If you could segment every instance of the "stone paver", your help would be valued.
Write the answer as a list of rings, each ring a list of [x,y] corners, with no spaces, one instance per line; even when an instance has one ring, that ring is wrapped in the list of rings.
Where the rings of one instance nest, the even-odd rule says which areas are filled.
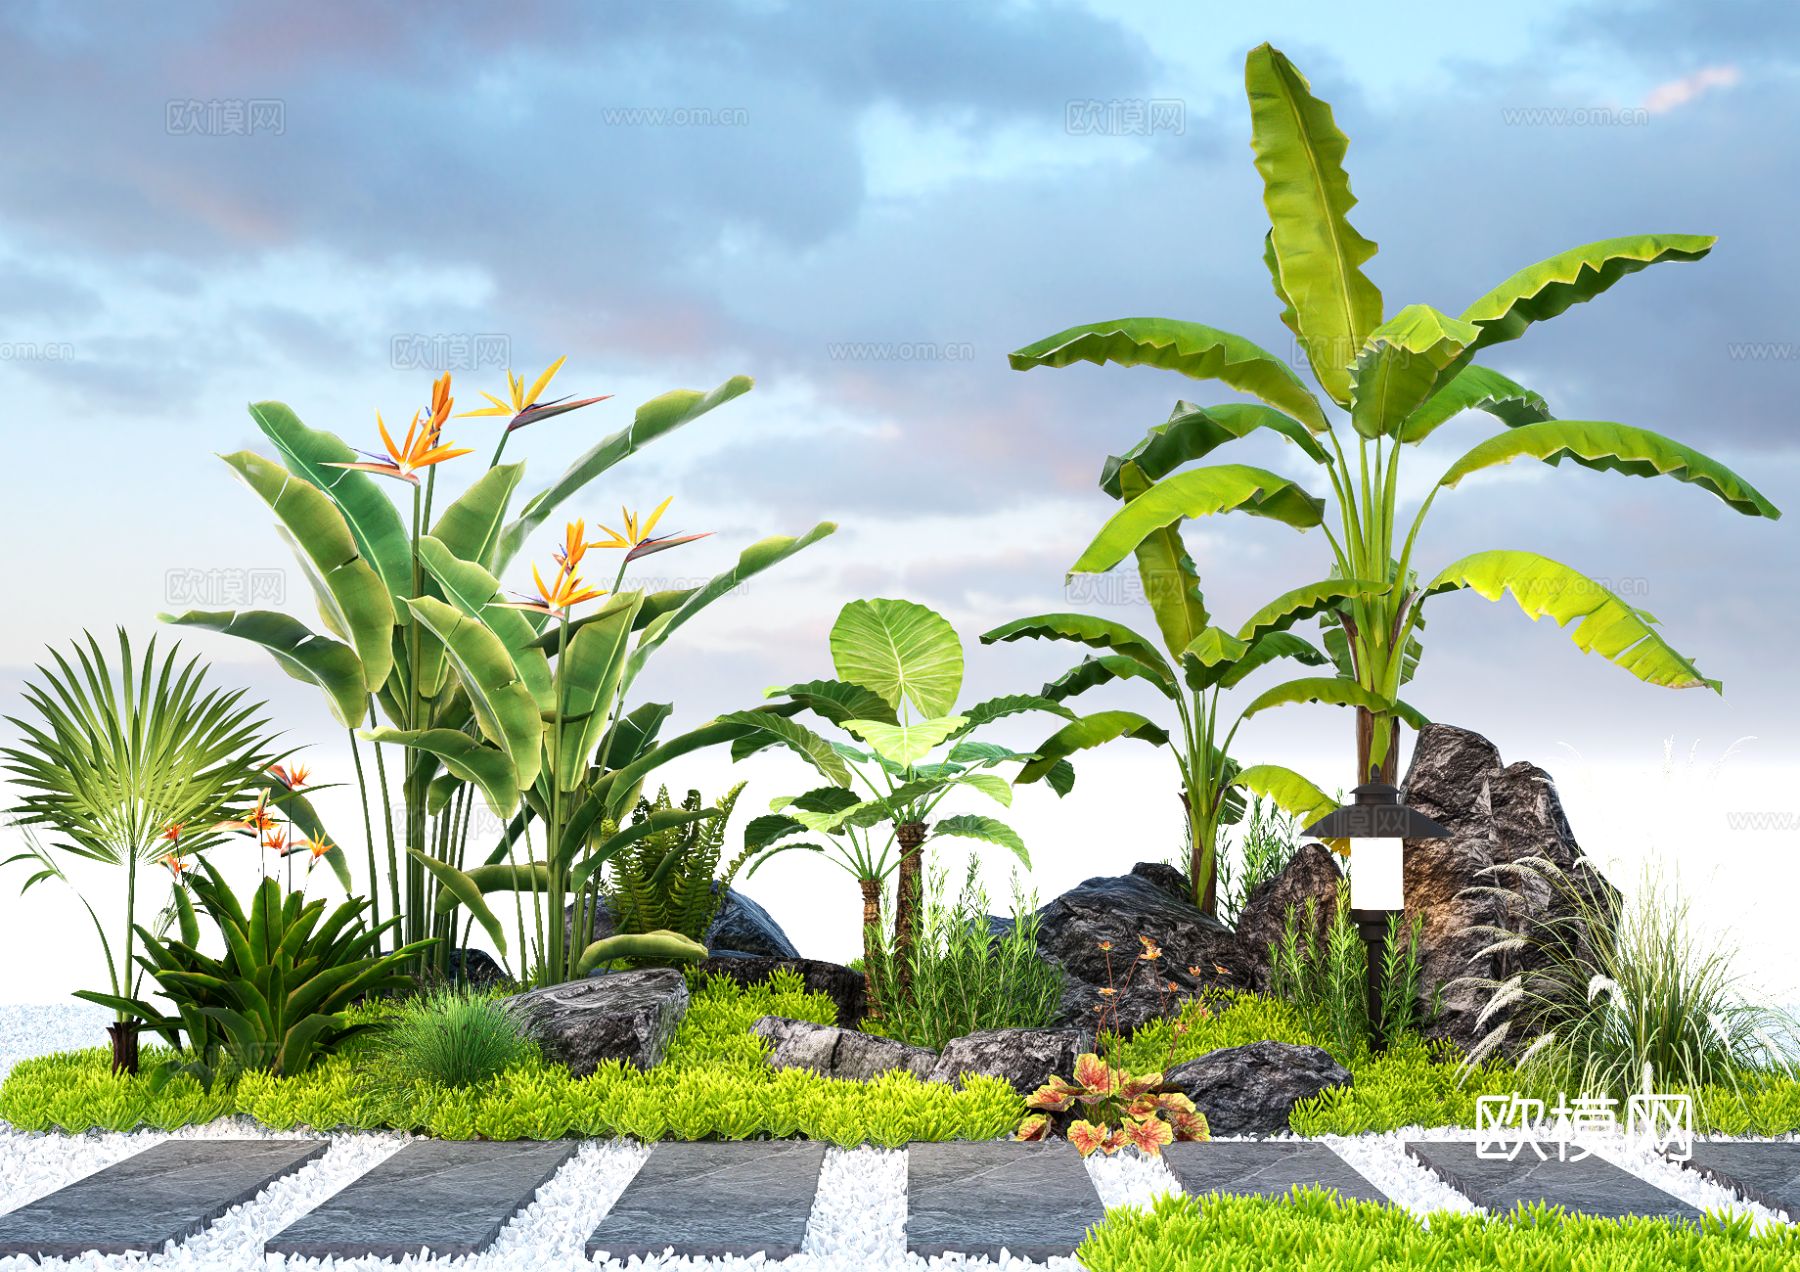
[[[1175,1143],[1162,1150],[1166,1165],[1186,1192],[1195,1196],[1211,1193],[1281,1197],[1297,1186],[1320,1186],[1334,1189],[1346,1200],[1387,1201],[1386,1197],[1360,1173],[1325,1145],[1294,1141],[1211,1141]]]
[[[0,1217],[0,1256],[73,1257],[89,1251],[110,1254],[161,1251],[166,1243],[193,1237],[233,1207],[252,1200],[264,1187],[327,1152],[325,1141],[284,1139],[213,1140],[191,1139],[163,1142]]]
[[[511,1219],[533,1201],[538,1191],[578,1149],[573,1141],[464,1142],[427,1140],[408,1144],[267,1242],[267,1253],[318,1258],[371,1256],[397,1259],[426,1250],[434,1257],[471,1256],[488,1248]]]
[[[659,1144],[587,1241],[587,1253],[619,1259],[662,1254],[666,1250],[694,1257],[747,1256],[761,1251],[772,1261],[800,1252],[824,1159],[824,1142],[782,1140],[735,1142],[675,1142]]]
[[[1543,1161],[1527,1144],[1513,1160],[1478,1158],[1473,1142],[1407,1142],[1407,1153],[1490,1213],[1504,1213],[1520,1203],[1545,1202],[1578,1213],[1606,1217],[1634,1215],[1698,1221],[1698,1210],[1633,1174],[1592,1155],[1580,1160],[1559,1161],[1553,1154]]]
[[[1785,1214],[1792,1221],[1800,1222],[1800,1142],[1740,1142],[1695,1140],[1690,1158],[1685,1165],[1744,1198]]]
[[[1077,1151],[1065,1141],[1022,1143],[1002,1142],[913,1143],[908,1146],[907,1251],[929,1257],[954,1251],[996,1258],[1003,1248],[1015,1256],[1040,1260],[1072,1254],[1090,1226],[1104,1219],[1103,1207]]]

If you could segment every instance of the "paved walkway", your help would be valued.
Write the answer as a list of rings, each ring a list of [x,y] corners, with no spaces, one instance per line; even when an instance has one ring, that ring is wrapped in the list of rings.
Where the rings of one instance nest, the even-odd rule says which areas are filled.
[[[267,1253],[321,1257],[467,1256],[485,1251],[576,1152],[576,1143],[418,1141],[407,1145],[266,1241]],[[88,1251],[153,1253],[202,1231],[215,1219],[326,1152],[322,1140],[274,1139],[165,1141],[0,1217],[0,1255],[65,1258]],[[658,1144],[586,1241],[588,1254],[621,1259],[664,1252],[701,1257],[761,1254],[779,1260],[801,1250],[827,1149],[807,1141]],[[1066,1142],[912,1144],[907,1157],[906,1249],[918,1255],[1010,1253],[1038,1259],[1070,1254],[1104,1211],[1085,1167]],[[1695,1209],[1638,1176],[1593,1156],[1580,1162],[1479,1160],[1469,1142],[1409,1142],[1407,1153],[1478,1204],[1495,1211],[1538,1200],[1586,1213],[1697,1219]],[[1386,1200],[1378,1189],[1324,1144],[1299,1141],[1227,1142],[1174,1145],[1166,1160],[1171,1173],[1186,1191],[1279,1196],[1295,1185],[1322,1184],[1354,1198]],[[1800,1213],[1800,1143],[1700,1143],[1689,1166],[1740,1195],[1792,1216]]]

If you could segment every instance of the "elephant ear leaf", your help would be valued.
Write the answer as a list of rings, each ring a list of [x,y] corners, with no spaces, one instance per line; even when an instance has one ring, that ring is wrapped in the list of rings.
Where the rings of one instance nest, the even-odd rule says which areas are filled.
[[[937,612],[911,601],[889,599],[857,600],[843,606],[828,639],[838,679],[873,690],[895,711],[907,700],[925,717],[941,717],[949,714],[963,683],[964,657],[961,641],[951,624]]]
[[[1482,329],[1472,348],[1477,350],[1519,337],[1533,323],[1558,316],[1573,305],[1593,299],[1626,276],[1660,262],[1693,262],[1705,257],[1717,241],[1715,236],[1679,234],[1651,234],[1613,238],[1579,246],[1520,270],[1469,306],[1460,317]]]
[[[1523,426],[1495,436],[1477,445],[1452,465],[1438,484],[1449,488],[1471,473],[1522,458],[1535,458],[1555,466],[1566,457],[1586,466],[1643,477],[1666,476],[1704,488],[1741,514],[1778,519],[1781,512],[1757,490],[1729,468],[1692,448],[1652,431],[1604,421],[1550,420]]]
[[[1690,660],[1673,649],[1654,628],[1655,619],[1633,607],[1600,583],[1554,560],[1523,551],[1491,550],[1470,555],[1445,567],[1423,592],[1426,597],[1465,587],[1493,601],[1510,592],[1522,611],[1533,620],[1548,615],[1561,627],[1576,623],[1570,637],[1583,652],[1595,652],[1648,683],[1674,688],[1706,687],[1722,693],[1721,682],[1704,677]]]
[[[1252,147],[1262,179],[1279,295],[1293,311],[1293,321],[1318,381],[1335,401],[1348,407],[1353,393],[1348,363],[1382,321],[1382,295],[1360,267],[1376,253],[1376,244],[1362,236],[1347,220],[1355,201],[1343,163],[1349,141],[1335,123],[1330,105],[1312,95],[1308,82],[1284,55],[1265,43],[1249,53],[1244,74],[1252,122]]]
[[[958,732],[968,721],[966,716],[946,716],[915,721],[908,724],[897,725],[875,720],[846,720],[844,727],[866,743],[882,758],[901,768],[917,765],[937,746]]]
[[[1474,325],[1446,315],[1426,305],[1410,305],[1372,332],[1352,367],[1352,425],[1365,438],[1398,437],[1409,416],[1457,374],[1468,359],[1470,346],[1480,331]]]

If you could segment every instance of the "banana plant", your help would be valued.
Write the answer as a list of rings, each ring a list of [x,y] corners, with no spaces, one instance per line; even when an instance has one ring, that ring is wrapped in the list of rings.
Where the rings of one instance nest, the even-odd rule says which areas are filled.
[[[1243,767],[1230,755],[1236,732],[1244,721],[1274,706],[1311,702],[1378,710],[1386,705],[1357,683],[1332,676],[1302,676],[1263,690],[1232,719],[1224,716],[1222,698],[1260,669],[1281,659],[1316,668],[1328,664],[1328,655],[1291,629],[1352,597],[1366,598],[1387,590],[1383,583],[1346,579],[1284,593],[1254,614],[1234,633],[1215,624],[1205,605],[1198,571],[1181,538],[1182,516],[1146,529],[1132,550],[1143,593],[1149,602],[1162,645],[1117,621],[1071,612],[1046,613],[1011,621],[981,635],[984,645],[1028,639],[1069,640],[1099,651],[1043,687],[1039,696],[1058,704],[1112,681],[1142,680],[1174,705],[1179,728],[1125,727],[1130,713],[1105,713],[1065,725],[1038,747],[1035,760],[1018,775],[1022,783],[1038,779],[1055,761],[1121,737],[1136,737],[1168,746],[1178,769],[1194,904],[1206,914],[1216,914],[1217,856],[1221,829],[1243,818],[1245,790],[1263,796],[1300,818],[1321,817],[1336,805],[1315,784],[1290,769],[1269,763]],[[1284,479],[1265,473],[1263,496],[1242,505],[1245,512],[1304,526],[1316,520],[1317,508]],[[1137,462],[1109,460],[1101,485],[1128,509],[1150,494],[1151,484]],[[1417,721],[1410,706],[1395,707]]]
[[[1157,367],[1221,384],[1258,400],[1198,408],[1185,403],[1115,463],[1133,462],[1153,484],[1108,521],[1073,567],[1074,572],[1106,572],[1138,548],[1148,535],[1181,519],[1240,510],[1323,531],[1333,563],[1322,588],[1365,582],[1320,616],[1336,670],[1373,697],[1356,710],[1357,773],[1394,779],[1399,691],[1418,666],[1424,601],[1447,592],[1470,590],[1492,601],[1509,593],[1528,617],[1551,616],[1577,643],[1654,686],[1721,688],[1665,640],[1655,618],[1573,568],[1530,551],[1487,550],[1452,561],[1422,581],[1414,566],[1420,531],[1437,495],[1475,473],[1521,459],[1687,482],[1713,494],[1738,513],[1775,519],[1780,513],[1761,493],[1717,461],[1648,429],[1607,421],[1558,419],[1541,395],[1474,361],[1477,356],[1656,263],[1699,261],[1715,238],[1688,234],[1644,234],[1602,240],[1565,251],[1520,270],[1453,316],[1419,303],[1387,315],[1380,292],[1363,269],[1377,249],[1347,219],[1355,202],[1343,163],[1349,140],[1286,56],[1265,44],[1248,54],[1246,72],[1254,154],[1270,222],[1263,255],[1280,313],[1336,418],[1283,358],[1234,333],[1187,320],[1133,318],[1075,326],[1010,354],[1013,368],[1060,367],[1080,361]],[[1397,535],[1402,456],[1455,416],[1483,411],[1506,426],[1450,464]],[[1281,437],[1324,473],[1335,515],[1323,517],[1323,500],[1264,470],[1229,463],[1175,470],[1262,429]]]
[[[734,761],[776,745],[793,751],[825,778],[828,785],[772,802],[772,812],[746,827],[746,848],[761,854],[752,869],[777,852],[801,849],[832,856],[824,847],[796,838],[809,832],[836,840],[838,861],[857,877],[863,893],[865,953],[873,926],[879,923],[880,886],[887,873],[889,846],[898,845],[893,931],[900,966],[908,965],[920,902],[924,844],[956,836],[1005,847],[1029,867],[1029,851],[1015,830],[992,816],[966,812],[934,819],[941,804],[952,795],[971,789],[1006,807],[1012,802],[1012,782],[995,770],[1003,763],[1036,764],[1036,757],[972,739],[973,731],[1008,715],[1040,710],[1074,721],[1074,712],[1057,702],[1030,694],[993,698],[955,712],[964,674],[964,650],[955,629],[943,616],[923,605],[902,599],[855,600],[842,608],[829,636],[836,677],[769,689],[767,697],[781,700],[777,709],[733,713],[719,718],[745,730],[731,745]],[[856,739],[831,741],[791,717],[805,710]],[[1050,760],[1042,768],[1060,794],[1070,789],[1075,774],[1066,760]],[[889,834],[889,845],[875,852],[877,830]]]
[[[507,780],[488,753],[502,740],[520,755],[530,750],[551,679],[548,668],[521,656],[532,719],[513,719],[522,699],[501,689],[515,649],[543,635],[544,616],[515,614],[516,623],[492,620],[508,641],[504,661],[454,619],[471,600],[452,591],[472,577],[492,579],[506,572],[530,535],[594,480],[648,444],[750,390],[751,379],[737,375],[711,391],[676,390],[642,404],[629,425],[599,440],[552,482],[513,510],[525,465],[501,462],[510,437],[523,427],[600,402],[602,397],[539,399],[563,363],[561,358],[530,384],[508,371],[506,396],[483,394],[491,405],[462,414],[506,419],[488,467],[440,511],[435,501],[438,469],[471,452],[443,438],[454,404],[447,374],[433,384],[430,399],[398,442],[377,416],[383,452],[360,454],[333,433],[308,427],[282,402],[256,402],[249,413],[279,458],[243,451],[222,457],[234,473],[273,514],[317,600],[319,629],[279,610],[197,611],[162,616],[168,622],[226,633],[261,646],[289,675],[316,686],[349,737],[363,809],[373,926],[381,927],[381,880],[385,873],[394,944],[426,949],[442,970],[453,944],[448,914],[436,904],[443,883],[427,862],[465,865],[477,796],[488,793],[482,779]],[[659,642],[701,588],[646,596],[629,621]],[[359,731],[371,729],[407,738],[399,768],[401,824],[397,829],[384,748],[374,749],[374,781],[364,767]],[[377,829],[367,810],[372,785],[382,812],[386,870],[377,857]],[[648,522],[639,555],[686,540],[666,535],[652,541]],[[388,498],[379,477],[411,487],[405,504]],[[510,774],[532,781],[536,763],[520,759]],[[512,703],[505,713],[496,710],[495,695]]]

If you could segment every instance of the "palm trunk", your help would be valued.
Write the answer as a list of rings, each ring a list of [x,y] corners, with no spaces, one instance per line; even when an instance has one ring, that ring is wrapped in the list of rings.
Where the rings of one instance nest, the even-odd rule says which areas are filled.
[[[896,825],[895,832],[900,851],[897,869],[897,887],[894,920],[893,946],[896,958],[896,977],[899,991],[904,993],[909,985],[917,916],[922,888],[922,847],[927,831],[926,823],[915,821]]]
[[[863,975],[868,1016],[876,1018],[880,1016],[873,971],[876,964],[876,945],[879,935],[881,900],[880,880],[863,878],[858,880],[863,902]]]
[[[1375,727],[1375,715],[1366,708],[1358,707],[1356,713],[1357,779],[1358,785],[1371,780],[1371,756]],[[1396,719],[1392,725],[1390,741],[1385,757],[1372,779],[1396,786],[1400,723]]]
[[[134,1020],[120,1020],[106,1028],[112,1043],[112,1074],[136,1075],[139,1071],[139,1037],[141,1022]]]

